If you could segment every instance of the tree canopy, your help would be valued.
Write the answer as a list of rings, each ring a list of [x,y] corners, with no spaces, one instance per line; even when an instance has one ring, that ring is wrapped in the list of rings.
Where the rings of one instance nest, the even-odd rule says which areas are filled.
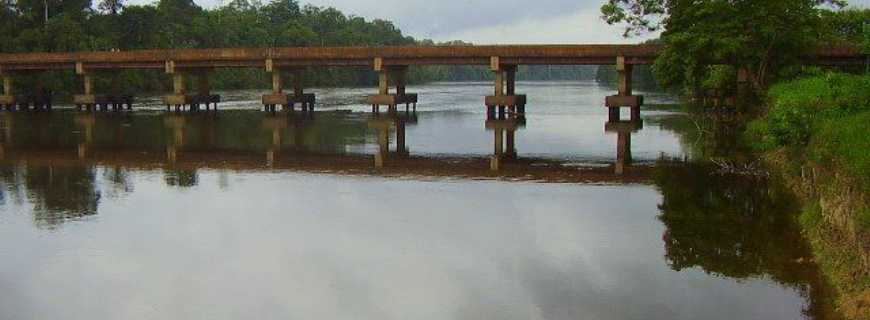
[[[725,75],[731,78],[736,77],[736,69],[747,70],[752,86],[759,91],[764,90],[780,71],[794,64],[801,54],[812,48],[820,42],[852,33],[855,23],[862,16],[866,19],[866,11],[852,14],[857,18],[850,18],[843,13],[830,11],[845,6],[845,1],[834,0],[610,0],[601,9],[605,21],[610,24],[621,24],[625,26],[625,36],[632,36],[660,30],[664,49],[654,66],[655,73],[659,81],[666,86],[680,87],[690,91],[703,89],[705,84],[716,83],[710,79]],[[835,24],[843,29],[838,30],[832,29]]]

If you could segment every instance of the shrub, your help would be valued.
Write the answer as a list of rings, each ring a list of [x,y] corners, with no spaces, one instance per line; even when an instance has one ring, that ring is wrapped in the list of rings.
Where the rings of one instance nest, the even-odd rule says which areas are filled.
[[[837,73],[829,73],[775,85],[769,92],[769,108],[767,117],[758,120],[766,123],[753,125],[755,138],[764,141],[764,147],[799,146],[804,146],[809,142],[815,127],[821,122],[831,119],[842,118],[863,111],[870,111],[870,76],[860,76]]]

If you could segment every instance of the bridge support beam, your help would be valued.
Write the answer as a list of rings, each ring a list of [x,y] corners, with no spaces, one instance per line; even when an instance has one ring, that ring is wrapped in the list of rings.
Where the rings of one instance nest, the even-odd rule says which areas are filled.
[[[197,94],[191,97],[189,102],[191,111],[200,111],[203,104],[206,111],[209,111],[213,105],[215,111],[217,111],[217,105],[220,100],[220,96],[211,94],[210,87],[209,77],[212,70],[210,69],[199,69],[195,71],[197,79]]]
[[[271,59],[266,59],[266,71],[271,74],[272,92],[268,94],[263,95],[262,101],[267,112],[276,112],[277,106],[281,105],[283,110],[291,112],[295,111],[295,104],[300,104],[302,112],[313,112],[316,99],[315,94],[308,94],[304,93],[303,80],[303,69],[299,68],[283,69],[275,67]],[[284,74],[288,72],[292,75],[293,94],[288,94],[284,93]]]
[[[608,109],[608,121],[613,122],[620,121],[620,108],[625,107],[630,108],[631,117],[631,121],[640,121],[640,108],[643,103],[643,96],[635,95],[632,94],[632,77],[633,65],[626,62],[625,56],[618,56],[616,63],[618,94],[606,97],[605,105]]]
[[[82,93],[73,95],[73,102],[79,111],[85,110],[90,111],[100,110],[105,111],[111,109],[115,111],[123,110],[126,105],[127,111],[132,109],[133,98],[129,95],[124,95],[118,94],[117,88],[114,94],[110,95],[99,95],[95,94],[94,77],[95,75],[86,69],[82,63],[76,63],[76,74],[81,78],[82,86]],[[118,87],[117,81],[113,81],[113,86]]]
[[[515,93],[517,65],[506,65],[502,64],[499,57],[492,57],[490,60],[490,69],[495,73],[494,90],[494,95],[485,97],[485,103],[487,110],[487,119],[524,118],[525,116],[526,95],[520,95]],[[498,112],[496,115],[496,107]]]
[[[379,90],[377,95],[370,96],[367,101],[372,107],[372,113],[379,113],[381,104],[388,106],[388,112],[395,113],[398,105],[405,104],[405,112],[416,112],[416,107],[418,100],[418,94],[406,93],[407,75],[408,66],[385,66],[382,58],[376,58],[374,61],[374,68],[378,73]],[[394,95],[390,93],[390,86],[395,86],[396,90]],[[409,108],[413,105],[413,110]]]
[[[79,111],[80,111],[84,108],[88,111],[94,111],[97,107],[97,99],[93,92],[94,90],[92,75],[90,73],[88,69],[87,71],[82,63],[76,63],[76,73],[81,79],[83,93],[73,95],[73,101]]]

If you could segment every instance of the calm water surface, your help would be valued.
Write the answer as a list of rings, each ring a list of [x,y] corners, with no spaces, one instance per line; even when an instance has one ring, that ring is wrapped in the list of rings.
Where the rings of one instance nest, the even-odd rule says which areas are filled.
[[[0,319],[226,319],[255,318],[364,319],[828,319],[827,294],[798,231],[790,224],[791,200],[763,175],[732,175],[705,161],[693,124],[685,114],[645,110],[643,127],[631,133],[631,184],[611,171],[617,156],[617,132],[606,132],[603,97],[614,90],[591,82],[520,83],[519,89],[530,95],[527,122],[515,131],[519,161],[509,169],[518,176],[534,171],[534,179],[505,178],[485,165],[493,151],[493,132],[486,128],[482,96],[491,91],[487,83],[446,83],[415,87],[423,102],[405,124],[407,156],[392,154],[397,160],[377,169],[371,159],[380,151],[378,122],[361,102],[370,89],[314,89],[323,105],[313,117],[258,113],[257,91],[224,92],[224,111],[217,116],[161,113],[155,99],[131,115],[84,115],[61,111],[50,114],[2,114],[2,159],[0,171]],[[580,175],[596,181],[567,183],[556,178],[590,167]],[[669,96],[646,91],[648,103],[673,103]]]

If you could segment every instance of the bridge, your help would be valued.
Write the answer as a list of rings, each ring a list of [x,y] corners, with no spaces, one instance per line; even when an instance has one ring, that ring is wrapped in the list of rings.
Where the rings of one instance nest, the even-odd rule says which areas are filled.
[[[168,110],[174,105],[177,110],[187,107],[192,111],[198,111],[204,105],[206,110],[220,101],[220,96],[210,94],[208,79],[209,71],[216,68],[261,68],[272,78],[272,92],[263,96],[262,101],[267,111],[275,112],[278,106],[292,112],[296,104],[300,104],[303,111],[313,111],[315,95],[303,92],[301,67],[325,66],[368,67],[379,74],[378,92],[367,99],[376,113],[383,104],[391,111],[395,111],[398,105],[416,105],[418,98],[416,94],[406,93],[406,74],[409,66],[435,65],[486,65],[495,73],[493,94],[484,98],[489,118],[521,117],[525,114],[526,96],[516,93],[516,71],[518,65],[615,65],[618,76],[618,93],[605,99],[611,121],[618,121],[620,108],[630,107],[632,120],[639,120],[639,109],[643,102],[643,96],[633,95],[631,82],[632,66],[651,64],[662,48],[656,45],[501,45],[496,46],[337,47],[259,48],[185,49],[94,52],[40,53],[16,53],[0,54],[0,74],[3,80],[3,93],[0,97],[0,104],[8,110],[21,109],[51,109],[50,99],[15,96],[12,77],[18,73],[57,70],[74,70],[81,79],[82,91],[73,97],[74,104],[87,110],[132,108],[132,97],[115,95],[96,95],[93,88],[93,77],[100,71],[127,69],[162,69],[172,80],[174,91],[163,98]],[[818,65],[862,65],[867,57],[854,47],[827,47],[818,49],[803,56],[804,63]],[[197,77],[197,88],[192,95],[185,87],[185,76]],[[292,75],[292,93],[284,93],[285,76]],[[747,75],[741,71],[738,81],[747,81]]]

